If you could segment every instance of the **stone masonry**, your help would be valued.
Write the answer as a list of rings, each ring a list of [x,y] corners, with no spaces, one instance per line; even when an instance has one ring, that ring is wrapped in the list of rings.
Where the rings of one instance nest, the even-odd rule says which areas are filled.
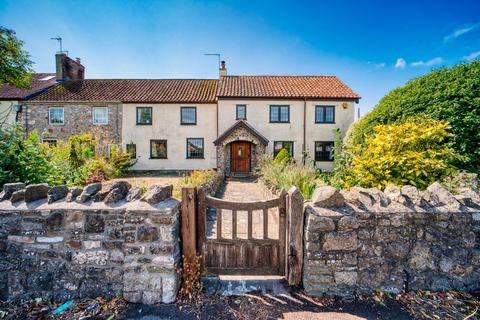
[[[371,292],[377,289],[396,293],[402,290],[480,290],[480,198],[478,193],[468,190],[454,196],[436,182],[426,190],[420,192],[412,186],[396,187],[387,187],[384,193],[375,189],[353,188],[348,191],[325,187],[317,189],[310,203],[305,206],[305,242],[303,284],[307,293],[314,295],[335,295],[350,296],[356,293]]]
[[[122,105],[114,103],[107,104],[103,103],[85,103],[39,104],[30,102],[25,104],[19,118],[19,122],[26,126],[27,132],[36,130],[42,139],[51,139],[66,140],[72,135],[91,133],[94,139],[98,141],[98,145],[101,149],[110,144],[117,144],[121,142],[122,119]],[[96,125],[92,123],[92,107],[108,107],[108,124],[104,125]],[[50,125],[48,115],[49,107],[64,107],[64,125]]]
[[[153,204],[146,199],[127,202],[127,190],[122,193],[121,188],[130,185],[125,182],[119,183],[105,192],[94,185],[87,186],[81,194],[89,191],[87,198],[79,196],[79,191],[75,189],[77,200],[70,193],[67,197],[70,203],[63,199],[47,203],[46,195],[41,194],[41,199],[30,202],[19,201],[12,203],[7,199],[0,203],[0,299],[51,298],[61,300],[78,297],[114,296],[122,290],[127,301],[151,304],[160,302],[169,303],[174,301],[180,281],[177,270],[180,259],[179,236],[179,202],[171,197],[171,186],[159,187],[155,189],[162,195],[153,197],[160,202]],[[30,198],[29,193],[42,191],[46,185],[32,185],[22,190],[26,199]],[[98,200],[92,190],[96,190],[97,194],[106,194],[105,199],[113,199],[109,194],[117,195],[114,201],[106,203]],[[56,193],[60,187],[52,190]]]
[[[244,128],[237,128],[224,140],[217,146],[217,167],[219,171],[223,174],[229,175],[231,172],[231,143],[235,141],[246,141],[251,142],[251,170],[254,171],[257,163],[257,159],[260,155],[265,153],[265,145],[262,144],[257,137],[256,137],[250,132]]]

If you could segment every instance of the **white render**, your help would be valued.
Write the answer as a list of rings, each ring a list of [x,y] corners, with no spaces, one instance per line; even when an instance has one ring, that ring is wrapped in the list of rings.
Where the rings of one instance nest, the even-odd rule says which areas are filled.
[[[137,162],[131,170],[187,170],[216,168],[216,149],[213,142],[217,137],[217,105],[218,107],[218,135],[220,135],[236,123],[236,105],[243,104],[247,106],[247,122],[266,138],[270,141],[266,148],[266,153],[273,154],[273,141],[294,141],[294,157],[300,164],[302,160],[304,129],[304,110],[306,106],[305,125],[305,149],[310,156],[309,163],[314,157],[314,141],[334,141],[334,130],[339,127],[343,135],[354,120],[355,107],[353,101],[320,101],[247,99],[219,99],[218,104],[123,104],[122,146],[125,150],[128,143],[136,143]],[[186,138],[204,138],[204,159],[186,159]],[[269,123],[269,117],[270,105],[290,105],[290,123]],[[315,109],[317,105],[335,106],[335,124],[315,123]],[[152,139],[167,139],[167,159],[150,159],[150,143]],[[195,106],[197,110],[197,125],[180,125],[180,110],[181,106]],[[136,107],[152,107],[152,125],[136,125]],[[331,170],[334,162],[316,162],[316,166],[325,170]]]
[[[216,167],[216,150],[213,143],[216,137],[216,104],[185,104],[123,104],[122,146],[125,150],[128,143],[136,143],[137,163],[130,169],[135,170],[179,170],[212,169]],[[204,159],[186,159],[186,138],[204,138]],[[150,140],[156,139],[167,140],[167,159],[150,159]],[[191,107],[194,106],[197,108],[197,125],[180,125],[180,113],[181,107]],[[136,125],[136,107],[152,107],[152,125]]]
[[[219,109],[219,130],[220,134],[233,125],[236,121],[236,105],[243,104],[247,106],[246,110],[247,117],[246,121],[270,141],[267,146],[266,152],[273,155],[273,147],[274,141],[294,141],[294,156],[297,162],[302,163],[303,141],[304,100],[239,100],[221,99],[218,101]],[[345,133],[352,122],[353,124],[355,111],[354,102],[350,101],[314,101],[306,100],[306,131],[305,148],[312,160],[314,157],[314,147],[315,141],[334,141],[334,130],[339,127],[343,135]],[[290,123],[269,123],[269,117],[270,105],[290,105]],[[335,123],[331,124],[327,123],[315,123],[315,105],[335,106]],[[320,162],[316,162],[317,167],[326,170],[331,170],[333,167],[333,162]]]

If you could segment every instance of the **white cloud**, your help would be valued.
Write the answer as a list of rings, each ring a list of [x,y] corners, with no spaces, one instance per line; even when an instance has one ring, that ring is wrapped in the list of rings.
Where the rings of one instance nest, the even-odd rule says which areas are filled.
[[[377,69],[381,69],[385,67],[386,65],[386,63],[385,62],[381,62],[381,63],[374,64],[374,67]]]
[[[443,63],[443,59],[441,57],[437,57],[427,61],[419,60],[421,61],[412,62],[410,65],[413,67],[432,66],[437,65]]]
[[[476,51],[478,52],[474,52],[468,55],[463,57],[462,60],[467,61],[472,61],[478,57],[480,57],[480,51]]]
[[[475,24],[461,28],[456,30],[450,34],[444,37],[444,42],[448,42],[453,40],[461,36],[474,30],[480,26],[480,23],[477,23]]]
[[[398,69],[404,69],[406,67],[406,63],[405,59],[402,58],[398,58],[396,61],[395,68]]]

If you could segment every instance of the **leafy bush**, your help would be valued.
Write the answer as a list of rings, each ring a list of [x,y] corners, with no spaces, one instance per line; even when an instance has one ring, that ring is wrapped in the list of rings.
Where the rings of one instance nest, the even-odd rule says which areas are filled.
[[[260,178],[267,187],[277,190],[281,190],[282,189],[287,190],[292,186],[296,186],[303,195],[305,199],[310,199],[316,187],[316,172],[313,167],[300,165],[293,162],[283,161],[274,161],[270,155],[261,155],[258,160],[258,164],[256,170]]]
[[[195,187],[197,188],[212,182],[218,178],[218,173],[213,170],[196,170],[191,173],[183,176],[181,180],[175,185],[174,196],[179,199],[181,198],[181,191],[183,187]]]
[[[330,172],[325,172],[320,169],[317,169],[317,176],[327,184],[333,186],[337,188],[342,188],[346,186],[351,179],[352,175],[351,168],[352,154],[348,150],[344,142],[343,142],[340,129],[336,129],[334,133],[335,134],[334,143],[334,169]],[[314,160],[313,162],[314,166],[316,164]]]
[[[24,182],[28,184],[44,182],[52,171],[41,144],[37,133],[33,132],[27,139],[24,139],[24,134],[21,126],[6,126],[0,130],[0,185],[11,182]]]
[[[467,64],[460,64],[451,68],[442,68],[408,82],[405,86],[394,89],[380,101],[374,110],[359,120],[354,126],[351,137],[353,144],[362,145],[368,137],[374,134],[374,128],[380,124],[391,124],[404,122],[406,118],[413,116],[425,116],[449,122],[453,134],[449,138],[456,152],[463,156],[454,162],[458,168],[473,172],[480,172],[480,71],[480,59]]]
[[[295,162],[294,161],[294,159],[290,154],[287,149],[283,148],[278,152],[278,153],[276,156],[273,161],[278,164]]]
[[[448,122],[428,119],[412,118],[401,124],[385,125],[379,125],[374,128],[374,134],[366,138],[364,147],[353,149],[351,176],[346,179],[347,188],[353,185],[382,188],[387,185],[394,185],[399,186],[410,184],[422,189],[434,182],[442,180],[446,176],[454,174],[456,170],[452,163],[459,158],[447,141],[452,135],[449,131],[450,127]]]
[[[0,130],[0,151],[3,155],[0,159],[0,185],[10,182],[41,183],[48,183],[52,185],[64,184],[69,185],[82,185],[90,182],[122,176],[134,162],[130,155],[114,148],[110,157],[95,155],[95,142],[90,134],[71,136],[68,141],[59,141],[55,146],[42,143],[36,131],[32,132],[26,140],[21,126],[7,126]]]

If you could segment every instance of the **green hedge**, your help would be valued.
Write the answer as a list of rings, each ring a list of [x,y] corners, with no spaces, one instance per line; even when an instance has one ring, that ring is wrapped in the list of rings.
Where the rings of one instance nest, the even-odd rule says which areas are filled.
[[[357,145],[363,145],[366,136],[372,135],[374,127],[380,124],[390,124],[400,122],[411,116],[427,116],[434,119],[447,121],[451,126],[451,131],[454,135],[451,141],[456,152],[463,157],[455,163],[458,168],[473,172],[480,172],[480,59],[467,64],[460,64],[453,67],[435,70],[428,74],[409,81],[405,86],[394,89],[379,102],[372,112],[368,114],[355,124],[351,132],[350,141]]]

